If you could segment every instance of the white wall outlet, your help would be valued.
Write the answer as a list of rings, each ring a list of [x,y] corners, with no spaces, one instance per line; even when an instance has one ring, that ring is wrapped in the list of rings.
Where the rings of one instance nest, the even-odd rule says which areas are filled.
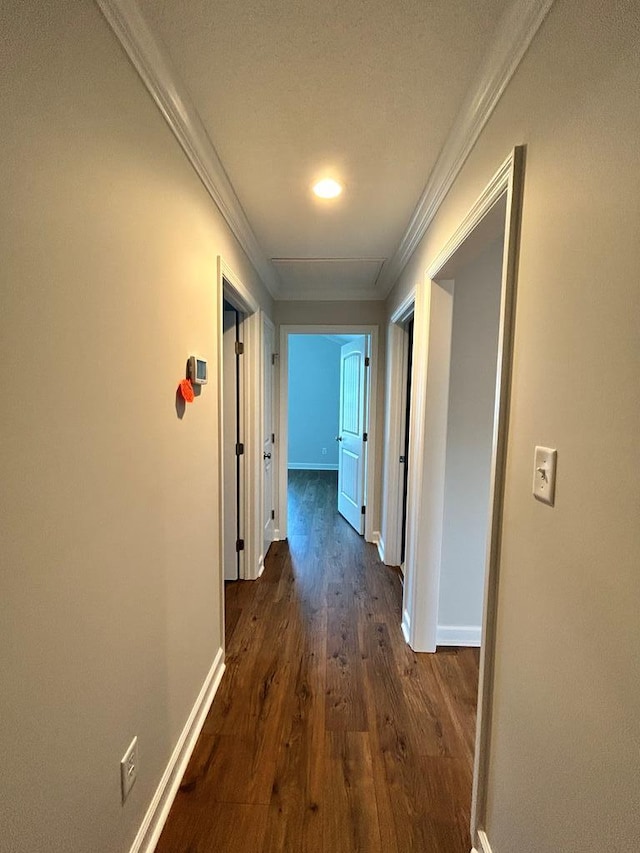
[[[325,447],[323,447],[321,451],[322,456],[323,455],[327,455],[327,448]]]
[[[534,459],[533,495],[539,500],[552,506],[554,505],[556,470],[557,450],[536,445]]]
[[[122,802],[124,803],[137,777],[138,767],[138,742],[136,736],[131,743],[120,762]]]

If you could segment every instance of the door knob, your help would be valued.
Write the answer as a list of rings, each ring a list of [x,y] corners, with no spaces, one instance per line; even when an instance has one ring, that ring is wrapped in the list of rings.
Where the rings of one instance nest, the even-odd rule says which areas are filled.
[[[340,441],[341,442],[343,440],[341,436],[336,436],[336,441]]]
[[[271,459],[271,453],[265,453],[267,452],[263,453],[263,458],[264,460],[269,459]]]

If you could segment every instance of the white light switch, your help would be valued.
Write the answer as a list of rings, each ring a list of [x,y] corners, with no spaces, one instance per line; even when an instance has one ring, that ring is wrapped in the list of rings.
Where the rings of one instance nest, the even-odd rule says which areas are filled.
[[[535,450],[534,465],[533,490],[533,495],[539,500],[553,506],[554,502],[556,471],[557,450],[545,447],[536,446]]]

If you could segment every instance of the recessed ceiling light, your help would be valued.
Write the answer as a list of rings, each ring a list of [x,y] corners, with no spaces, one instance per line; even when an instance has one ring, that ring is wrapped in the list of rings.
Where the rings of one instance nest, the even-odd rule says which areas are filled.
[[[327,178],[320,181],[313,186],[313,191],[315,195],[321,198],[330,199],[337,197],[341,194],[343,187],[338,182],[331,178]]]

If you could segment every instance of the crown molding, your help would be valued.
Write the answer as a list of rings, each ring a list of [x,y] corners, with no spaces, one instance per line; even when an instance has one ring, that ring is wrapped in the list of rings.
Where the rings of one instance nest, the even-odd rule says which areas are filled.
[[[466,95],[461,108],[436,162],[406,230],[393,256],[383,269],[378,284],[381,298],[385,298],[393,287],[432,221],[521,61],[534,37],[555,0],[515,0],[500,21],[496,34],[472,85]]]
[[[279,280],[275,270],[260,246],[237,196],[186,88],[179,79],[166,50],[154,35],[134,0],[94,0],[112,29],[202,182],[265,285],[274,297],[279,291]]]

